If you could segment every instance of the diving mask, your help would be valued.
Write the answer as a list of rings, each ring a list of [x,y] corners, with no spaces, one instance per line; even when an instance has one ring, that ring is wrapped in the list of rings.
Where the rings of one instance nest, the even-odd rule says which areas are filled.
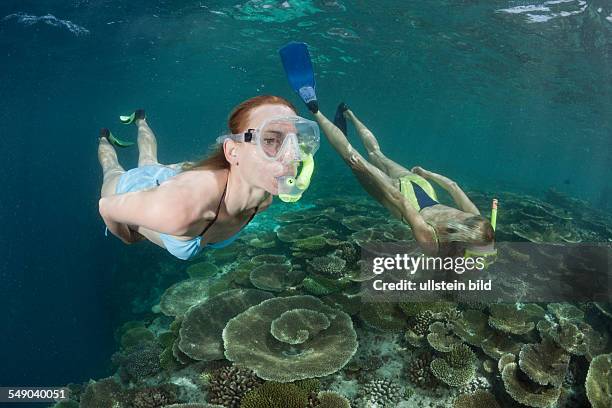
[[[297,202],[301,197],[303,192],[308,188],[314,169],[314,155],[320,146],[320,131],[316,122],[297,116],[273,117],[266,121],[257,129],[248,129],[246,133],[225,135],[218,138],[216,142],[221,143],[228,138],[236,141],[255,143],[260,154],[267,160],[280,162],[288,165],[301,163],[298,176],[283,176],[277,177],[279,198],[286,202]]]
[[[492,264],[497,260],[497,250],[494,245],[494,243],[484,246],[471,246],[465,250],[464,255],[465,258],[482,258],[483,260],[484,268],[486,268]],[[491,217],[491,221],[490,221],[494,231],[495,231],[496,227],[498,204],[498,200],[494,198],[492,202]]]
[[[297,116],[285,116],[281,117],[275,117],[267,120],[257,129],[249,129],[245,132],[241,134],[229,134],[217,138],[217,143],[222,143],[226,139],[231,139],[240,142],[248,142],[255,143],[260,154],[266,159],[287,162],[291,162],[302,161],[304,157],[309,155],[313,156],[319,148],[320,142],[320,131],[317,123],[313,121]]]
[[[497,249],[494,248],[494,243],[483,247],[471,246],[465,250],[464,254],[464,258],[481,258],[485,268],[496,262],[497,258]]]

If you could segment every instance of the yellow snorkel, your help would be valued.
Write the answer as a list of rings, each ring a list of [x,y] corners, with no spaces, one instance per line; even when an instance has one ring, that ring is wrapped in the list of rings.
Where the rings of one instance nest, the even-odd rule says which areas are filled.
[[[314,158],[312,154],[308,154],[303,157],[301,169],[297,177],[285,176],[277,178],[278,184],[279,198],[285,202],[296,202],[301,198],[303,193],[309,186],[312,175],[314,171]]]
[[[491,216],[491,220],[490,221],[493,229],[495,232],[496,226],[497,213],[498,205],[498,201],[495,197],[492,202]]]

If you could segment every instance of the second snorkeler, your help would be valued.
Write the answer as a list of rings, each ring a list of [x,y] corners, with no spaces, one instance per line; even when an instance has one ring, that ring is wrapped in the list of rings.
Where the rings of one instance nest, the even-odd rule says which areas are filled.
[[[457,257],[483,257],[487,264],[494,262],[497,254],[494,245],[494,227],[489,220],[481,216],[479,211],[457,183],[444,176],[418,167],[406,168],[384,155],[375,136],[344,103],[339,104],[334,124],[319,111],[315,90],[314,72],[306,44],[293,42],[288,44],[279,51],[290,84],[311,111],[332,146],[348,165],[364,189],[395,216],[411,226],[415,239],[425,253],[431,255]],[[353,148],[346,136],[346,119],[352,123],[368,153],[367,160]],[[429,181],[433,181],[447,191],[453,199],[458,209],[438,203],[435,191]]]

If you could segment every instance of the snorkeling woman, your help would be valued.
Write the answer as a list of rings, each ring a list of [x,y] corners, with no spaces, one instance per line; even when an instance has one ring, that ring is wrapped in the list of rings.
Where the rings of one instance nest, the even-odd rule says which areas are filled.
[[[394,215],[411,226],[415,239],[425,253],[432,255],[449,256],[464,256],[466,252],[480,254],[493,249],[494,231],[490,222],[480,215],[479,210],[457,184],[448,178],[417,166],[409,170],[384,155],[374,135],[343,102],[338,108],[335,124],[331,122],[320,112],[313,113],[323,131],[334,148],[343,158],[366,191]],[[368,161],[352,147],[341,128],[347,119],[353,124],[368,153]],[[449,193],[458,208],[449,207],[438,202],[435,191],[429,181],[433,181]]]
[[[280,51],[284,67],[291,85],[308,107],[332,146],[348,165],[364,189],[395,216],[411,226],[415,239],[425,253],[431,255],[458,257],[483,257],[485,266],[495,260],[496,252],[494,245],[494,225],[481,215],[478,209],[458,185],[447,177],[425,170],[417,166],[409,170],[384,155],[375,136],[355,115],[344,103],[339,104],[333,124],[319,111],[315,91],[314,74],[306,45],[302,43],[290,43]],[[346,122],[347,118],[355,127],[357,132],[368,153],[368,160],[355,150],[346,137]],[[448,192],[453,199],[458,208],[453,208],[439,203],[434,190],[429,181],[433,181]]]
[[[113,145],[123,145],[106,129],[102,129],[99,141],[98,156],[103,172],[103,182],[99,204],[99,211],[108,229],[126,244],[146,239],[165,249],[178,258],[185,260],[193,258],[203,247],[220,248],[229,245],[258,212],[264,210],[271,204],[273,195],[280,195],[284,201],[296,201],[308,186],[310,175],[301,177],[300,187],[295,186],[295,178],[300,162],[310,162],[319,145],[319,129],[315,122],[299,117],[293,105],[281,97],[265,95],[246,100],[233,109],[228,120],[230,134],[219,137],[215,149],[210,156],[198,162],[169,165],[161,165],[157,159],[157,141],[141,109],[122,119],[123,123],[134,123],[138,129],[139,166],[126,172],[120,164]]]

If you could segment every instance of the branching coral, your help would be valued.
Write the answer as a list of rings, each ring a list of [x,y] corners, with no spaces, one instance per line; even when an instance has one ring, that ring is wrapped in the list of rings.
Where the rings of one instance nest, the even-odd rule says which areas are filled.
[[[359,261],[360,257],[360,253],[358,249],[354,245],[347,241],[345,241],[337,246],[336,254],[346,261],[350,265],[355,264]]]
[[[433,359],[432,355],[429,353],[422,353],[406,365],[406,373],[409,381],[420,388],[427,389],[436,388],[434,387],[439,383],[429,367]]]
[[[134,390],[134,394],[131,403],[131,407],[136,408],[161,408],[174,403],[177,402],[176,388],[174,385],[167,384],[157,387],[147,387]]]
[[[161,371],[159,356],[162,350],[157,343],[151,342],[138,347],[134,347],[114,354],[112,358],[113,363],[119,366],[119,372],[123,381],[128,382],[138,382]]]
[[[441,357],[435,359],[431,362],[430,367],[433,374],[436,378],[450,386],[457,387],[468,384],[474,376],[476,367],[475,365],[476,357],[472,350],[467,346],[462,344],[455,347],[448,353]]]
[[[212,403],[221,405],[227,408],[239,408],[242,397],[247,393],[263,383],[251,370],[233,366],[219,368],[212,373],[208,382],[208,400]]]
[[[318,403],[316,405],[317,408],[351,408],[349,401],[343,396],[334,392],[326,391],[320,391],[317,396]]]
[[[427,335],[430,326],[435,320],[433,312],[428,310],[418,314],[413,320],[410,325],[413,332],[419,336]]]
[[[402,399],[403,393],[402,388],[395,382],[385,379],[376,379],[370,381],[363,385],[359,391],[356,403],[356,408],[367,408],[371,407],[388,408],[395,408],[398,402]]]
[[[280,407],[287,408],[305,408],[308,403],[308,393],[295,384],[281,383],[271,381],[267,381],[262,385],[246,393],[241,402],[240,408],[276,408]]]
[[[323,275],[334,278],[339,278],[343,276],[343,272],[346,265],[346,261],[340,257],[332,254],[324,256],[315,257],[307,261],[314,271]]]

